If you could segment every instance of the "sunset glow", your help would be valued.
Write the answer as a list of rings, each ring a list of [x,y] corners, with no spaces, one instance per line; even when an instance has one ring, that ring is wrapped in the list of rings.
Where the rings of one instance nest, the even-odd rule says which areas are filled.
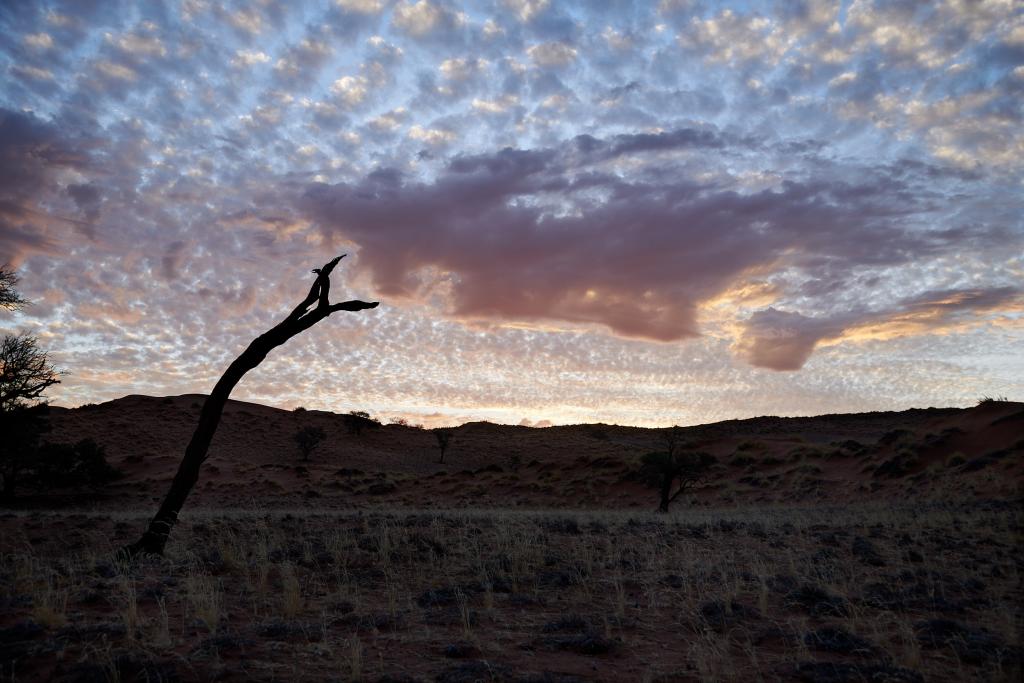
[[[386,0],[221,3],[189,0],[178,3],[4,3],[0,44],[0,261],[16,268],[29,309],[0,316],[3,332],[30,331],[69,374],[49,394],[55,404],[72,406],[135,394],[207,393],[232,358],[300,301],[313,281],[309,270],[345,252],[331,295],[382,302],[377,310],[338,314],[279,349],[240,384],[233,397],[284,407],[366,412],[434,426],[477,420],[530,424],[598,422],[658,426],[764,415],[797,415],[972,404],[984,395],[1024,400],[1024,10],[1015,0],[972,2],[601,2]]]

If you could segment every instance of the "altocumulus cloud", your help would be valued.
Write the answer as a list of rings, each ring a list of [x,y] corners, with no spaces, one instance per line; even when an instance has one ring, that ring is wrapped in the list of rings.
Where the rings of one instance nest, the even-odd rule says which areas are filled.
[[[871,409],[1024,392],[1019,349],[1024,331],[1019,285],[1024,278],[1024,113],[1024,6],[1003,0],[916,3],[860,0],[606,2],[406,0],[319,0],[312,2],[84,2],[45,0],[0,6],[0,261],[15,264],[34,307],[3,320],[4,330],[43,330],[59,361],[74,372],[53,397],[71,404],[139,392],[206,391],[228,356],[295,302],[290,287],[337,248],[351,251],[337,288],[385,302],[372,316],[348,317],[274,357],[243,393],[271,403],[306,402],[310,368],[320,368],[316,400],[336,409],[366,408],[503,420],[608,421],[661,424],[770,412]]]

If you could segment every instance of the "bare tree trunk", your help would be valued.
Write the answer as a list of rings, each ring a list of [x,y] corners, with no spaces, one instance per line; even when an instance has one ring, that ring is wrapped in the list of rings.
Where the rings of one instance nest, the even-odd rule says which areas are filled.
[[[344,254],[315,270],[317,278],[306,298],[280,323],[252,341],[242,354],[232,362],[215,386],[202,408],[198,424],[166,497],[140,539],[136,542],[122,548],[119,553],[128,560],[142,554],[162,554],[171,530],[186,499],[198,479],[200,467],[205,460],[212,440],[231,392],[246,373],[260,364],[270,351],[337,311],[357,311],[376,307],[378,302],[349,301],[331,305],[328,299],[331,273]]]
[[[660,486],[660,498],[658,512],[667,513],[669,509],[671,487],[675,476],[665,473]]]

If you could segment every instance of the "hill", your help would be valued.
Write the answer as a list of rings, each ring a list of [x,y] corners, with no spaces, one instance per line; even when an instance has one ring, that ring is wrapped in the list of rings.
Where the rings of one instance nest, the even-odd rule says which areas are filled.
[[[433,433],[405,425],[384,425],[352,434],[343,415],[313,410],[290,411],[239,401],[230,401],[189,506],[298,505],[315,498],[317,507],[340,508],[376,503],[415,507],[555,507],[591,509],[651,506],[653,493],[635,480],[635,465],[643,453],[663,449],[666,430],[594,424],[537,428],[474,422],[456,428],[444,463],[440,465]],[[1004,498],[1018,496],[1024,463],[1024,403],[987,400],[970,409],[936,408],[792,418],[764,417],[679,428],[679,439],[689,447],[713,453],[721,463],[714,481],[696,491],[695,503],[713,506],[797,502],[846,502],[883,499]],[[103,498],[119,504],[147,503],[164,494],[194,428],[204,396],[156,397],[132,395],[106,403],[71,409],[53,408],[51,440],[69,442],[90,437],[106,448],[109,461],[127,475],[104,492]],[[302,426],[319,426],[328,436],[307,462],[303,462],[291,437]]]

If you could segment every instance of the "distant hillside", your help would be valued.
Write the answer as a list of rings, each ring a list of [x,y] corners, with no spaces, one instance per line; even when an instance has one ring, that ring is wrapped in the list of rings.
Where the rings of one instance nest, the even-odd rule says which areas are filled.
[[[344,507],[383,504],[422,507],[461,506],[611,508],[654,506],[654,494],[633,478],[636,462],[642,454],[663,448],[663,430],[598,424],[538,428],[472,423],[456,428],[444,464],[436,464],[439,453],[432,432],[400,425],[385,425],[351,434],[342,415],[319,411],[291,411],[231,400],[190,505],[223,506],[239,505]],[[1024,403],[988,401],[969,409],[936,408],[794,418],[764,417],[683,428],[680,436],[690,447],[713,453],[721,464],[714,483],[696,492],[696,504],[725,505],[905,498],[1017,498],[1024,471]],[[204,396],[188,395],[162,398],[133,395],[99,405],[53,410],[51,441],[68,442],[90,437],[105,447],[110,461],[127,475],[89,504],[148,505],[164,493],[193,430]],[[300,426],[320,426],[328,436],[308,461],[303,463],[292,438]]]

